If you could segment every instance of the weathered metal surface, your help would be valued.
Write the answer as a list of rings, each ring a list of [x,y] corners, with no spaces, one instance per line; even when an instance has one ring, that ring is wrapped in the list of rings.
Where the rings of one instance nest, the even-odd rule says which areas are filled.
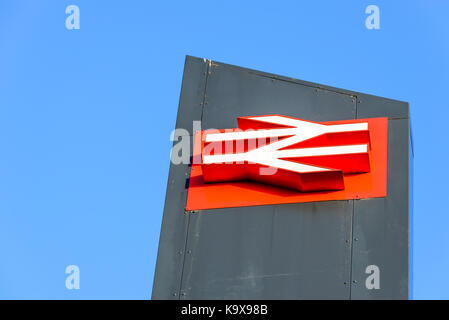
[[[318,298],[325,299],[349,299],[350,265],[350,242],[352,205],[352,201],[343,201],[235,208],[207,210],[191,215],[187,248],[182,285],[183,297],[187,299],[308,299]]]
[[[408,231],[409,227],[408,200],[408,118],[398,120],[389,120],[389,132],[387,197],[383,198],[355,200],[354,205],[354,215],[353,230],[354,236],[353,252],[352,279],[358,281],[358,285],[354,283],[351,292],[351,299],[408,299],[408,250],[409,242]],[[376,265],[380,272],[380,289],[366,290],[365,280],[368,276],[365,272],[368,265]]]
[[[408,248],[409,244],[408,203],[408,131],[408,104],[397,101],[325,86],[191,57],[187,57],[177,127],[188,129],[192,127],[192,121],[201,119],[203,128],[231,128],[236,126],[236,117],[265,114],[279,114],[317,121],[389,116],[388,194],[385,199],[353,200],[217,209],[184,214],[189,167],[171,164],[153,293],[153,299],[351,299],[393,298],[405,300],[408,296]],[[380,290],[365,288],[366,266],[372,264],[380,267]]]
[[[253,71],[241,68],[231,68],[224,65],[214,63],[210,66],[206,92],[206,102],[203,112],[202,123],[204,128],[211,128],[220,129],[237,127],[236,117],[241,116],[249,116],[269,114],[280,114],[313,121],[321,121],[354,119],[356,114],[356,103],[354,98],[347,94],[337,93],[333,91],[307,86],[284,80],[275,79],[265,75],[260,75]]]
[[[188,226],[189,215],[184,214],[185,203],[187,198],[187,193],[186,182],[190,173],[190,166],[187,164],[174,165],[173,162],[170,167],[165,204],[160,237],[157,262],[155,272],[152,296],[153,299],[178,299],[182,274]],[[189,58],[186,59],[178,114],[177,127],[192,131],[192,121],[201,119],[202,105],[204,98],[204,90],[206,81],[207,63],[201,59]],[[193,141],[190,131],[189,138]]]

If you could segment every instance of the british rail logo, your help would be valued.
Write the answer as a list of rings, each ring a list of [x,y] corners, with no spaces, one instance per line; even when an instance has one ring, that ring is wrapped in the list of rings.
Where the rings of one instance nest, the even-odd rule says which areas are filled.
[[[370,171],[369,155],[370,139],[368,122],[328,125],[277,115],[262,116],[238,118],[238,129],[226,132],[204,134],[204,144],[202,150],[202,167],[204,181],[209,183],[242,180],[252,180],[294,189],[303,192],[327,190],[339,190],[344,189],[343,173],[365,173]]]
[[[279,115],[237,117],[238,128],[232,129],[208,130],[196,133],[194,156],[198,161],[192,165],[186,210],[280,203],[351,199],[386,196],[387,131],[388,120],[384,118],[356,119],[321,123]]]

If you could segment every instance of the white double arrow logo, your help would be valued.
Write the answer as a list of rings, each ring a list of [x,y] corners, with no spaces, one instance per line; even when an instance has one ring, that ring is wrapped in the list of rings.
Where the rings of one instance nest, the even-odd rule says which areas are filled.
[[[298,148],[288,148],[310,139],[318,137],[325,134],[338,134],[365,131],[368,132],[368,122],[345,124],[325,125],[278,115],[263,116],[246,117],[247,120],[266,123],[273,126],[273,129],[260,129],[252,131],[248,131],[215,133],[208,133],[205,137],[205,144],[230,141],[277,138],[284,137],[282,139],[245,152],[217,154],[208,155],[204,154],[202,158],[202,164],[206,165],[228,163],[237,163],[248,162],[298,173],[307,173],[339,170],[339,168],[331,168],[299,163],[295,161],[284,160],[287,159],[296,159],[300,162],[300,158],[309,157],[336,156],[367,153],[369,148],[368,143],[349,145],[344,145]]]

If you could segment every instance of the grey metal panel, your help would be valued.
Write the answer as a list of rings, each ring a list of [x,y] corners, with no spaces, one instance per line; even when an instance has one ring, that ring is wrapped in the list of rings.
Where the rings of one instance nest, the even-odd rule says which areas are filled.
[[[409,242],[409,220],[408,182],[409,119],[389,120],[388,139],[388,159],[387,198],[356,200],[354,204],[354,209],[352,275],[352,280],[358,282],[352,284],[351,299],[408,299],[408,286],[409,258],[408,254]],[[380,290],[373,289],[368,290],[364,284],[368,275],[365,271],[368,265],[377,265],[380,270]]]
[[[152,299],[178,299],[181,278],[186,236],[189,216],[184,214],[184,210],[187,193],[185,186],[185,182],[189,173],[190,169],[188,165],[172,165],[170,169],[164,212],[159,243],[158,255],[154,279]],[[184,185],[181,184],[184,180]]]
[[[233,72],[242,72],[264,77],[278,81],[288,82],[293,84],[297,84],[315,89],[319,89],[346,95],[354,98],[358,97],[358,105],[357,109],[359,115],[357,118],[377,117],[402,118],[409,117],[409,106],[407,102],[381,97],[349,90],[311,82],[261,71],[241,67],[223,63],[211,62],[211,69],[212,71],[214,66],[221,67]]]
[[[348,119],[355,119],[356,109],[355,98],[350,95],[303,85],[289,81],[279,80],[258,74],[246,69],[229,67],[225,65],[212,62],[210,66],[206,92],[206,103],[204,107],[202,120],[204,128],[213,128],[218,129],[235,127],[237,123],[236,117],[243,116],[283,113],[283,115],[302,118],[313,121],[324,121]]]
[[[242,67],[228,64],[221,62],[211,62],[214,64],[230,69],[234,69],[246,72],[260,76],[265,77],[272,79],[285,81],[297,84],[314,88],[318,88],[328,90],[326,91],[331,91],[352,96],[356,96],[360,93],[344,89],[316,83],[311,82],[289,77],[257,70]]]
[[[187,248],[188,252],[185,262],[182,286],[182,298],[193,299],[349,299],[350,259],[351,218],[353,208],[352,201],[342,201],[233,208],[206,210],[196,214],[191,214]]]
[[[413,269],[414,261],[413,249],[414,227],[414,157],[413,136],[412,131],[411,118],[409,124],[410,129],[409,150],[409,177],[408,181],[409,189],[409,299],[413,299],[414,295],[413,281],[414,277]]]
[[[207,74],[208,64],[206,60],[187,56],[186,58],[182,83],[181,94],[178,113],[177,116],[176,128],[182,128],[188,130],[190,135],[193,135],[192,126],[193,121],[200,121],[201,119],[205,88],[207,80]]]
[[[184,214],[184,210],[187,196],[187,183],[190,172],[190,165],[186,164],[175,165],[171,164],[170,167],[164,211],[162,223],[156,267],[153,286],[152,299],[179,299],[179,293],[183,267],[189,215]],[[207,75],[206,76],[207,63],[201,59],[187,57],[185,65],[177,122],[177,128],[185,128],[191,135],[192,125],[192,120],[201,120],[202,103],[204,99],[204,91]],[[192,140],[192,136],[188,137]]]
[[[407,102],[404,102],[375,96],[366,94],[357,93],[357,118],[383,117],[387,117],[390,119],[409,118],[409,106]]]

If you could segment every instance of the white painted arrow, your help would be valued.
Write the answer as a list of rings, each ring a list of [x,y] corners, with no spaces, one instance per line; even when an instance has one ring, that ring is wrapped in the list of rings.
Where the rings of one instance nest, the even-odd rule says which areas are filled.
[[[292,128],[267,129],[263,129],[252,131],[236,132],[214,133],[207,134],[205,138],[205,143],[240,140],[283,137],[287,138],[268,144],[246,152],[229,154],[209,155],[203,155],[203,164],[230,163],[235,163],[247,161],[273,167],[301,173],[325,171],[329,171],[334,170],[316,166],[303,164],[282,159],[290,158],[337,155],[364,153],[368,152],[368,144],[325,147],[301,148],[280,150],[309,139],[328,133],[334,133],[363,131],[368,130],[368,123],[358,123],[331,125],[326,125],[275,115],[269,116],[249,117],[248,119],[269,123],[275,125],[288,126]]]

